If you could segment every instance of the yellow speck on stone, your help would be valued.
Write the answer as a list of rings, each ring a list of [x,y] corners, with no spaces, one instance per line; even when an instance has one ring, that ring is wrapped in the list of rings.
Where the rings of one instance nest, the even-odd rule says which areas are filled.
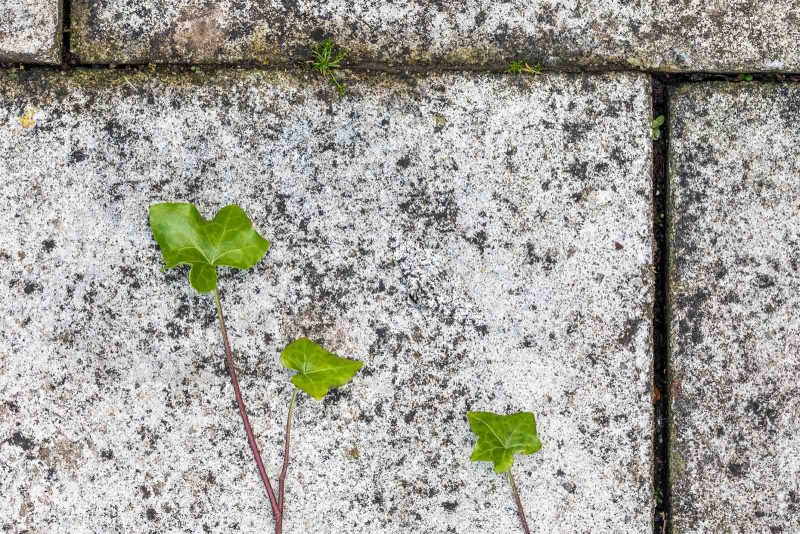
[[[36,124],[34,117],[36,110],[30,107],[26,107],[24,114],[18,119],[22,127],[26,129],[34,127]]]

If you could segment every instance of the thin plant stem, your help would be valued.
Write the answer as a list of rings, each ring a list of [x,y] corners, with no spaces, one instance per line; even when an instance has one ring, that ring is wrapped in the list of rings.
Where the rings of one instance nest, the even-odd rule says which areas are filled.
[[[510,483],[515,499],[517,506],[519,515],[522,525],[525,534],[530,534],[530,530],[528,525],[523,506],[518,490],[513,477],[512,471],[509,468],[508,475],[508,479]]]
[[[292,394],[289,407],[286,424],[285,433],[284,454],[282,470],[279,477],[279,488],[278,501],[281,513],[280,517],[276,522],[276,534],[282,534],[285,500],[285,482],[288,470],[290,459],[290,443],[291,431],[294,408],[298,392],[296,387]]]
[[[240,414],[245,428],[249,445],[258,468],[259,474],[269,498],[273,516],[277,525],[280,521],[281,515],[281,508],[278,503],[260,453],[258,447],[255,436],[250,423],[240,388],[226,327],[218,288],[215,288],[214,295],[220,327],[221,334],[223,339],[226,361]]]

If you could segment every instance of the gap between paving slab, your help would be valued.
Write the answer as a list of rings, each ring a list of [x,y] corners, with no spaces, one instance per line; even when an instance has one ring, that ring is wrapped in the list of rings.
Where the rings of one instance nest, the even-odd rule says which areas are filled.
[[[654,514],[654,534],[664,534],[671,525],[671,490],[669,482],[669,386],[669,340],[668,329],[669,307],[669,281],[667,268],[669,253],[668,219],[669,215],[668,204],[669,194],[667,148],[669,136],[669,101],[668,86],[657,79],[653,79],[653,117],[665,116],[666,121],[660,128],[659,139],[654,140],[653,171],[653,214],[655,286],[655,296],[653,318],[653,387],[654,421],[653,443],[654,453],[654,496],[656,500]]]

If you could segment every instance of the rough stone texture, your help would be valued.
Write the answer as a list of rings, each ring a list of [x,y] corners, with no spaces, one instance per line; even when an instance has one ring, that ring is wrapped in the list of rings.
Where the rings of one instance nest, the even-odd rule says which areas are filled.
[[[753,532],[800,533],[800,308],[800,131],[800,85],[704,84],[679,87],[672,95],[671,169],[674,210],[671,343],[673,432],[671,460],[674,521],[677,533]]]
[[[321,404],[302,397],[296,422],[296,450],[289,478],[288,532],[403,533],[516,532],[519,528],[507,482],[485,465],[467,461],[474,442],[465,417],[466,409],[533,410],[539,418],[543,452],[517,461],[515,474],[539,532],[640,534],[651,529],[651,308],[652,304],[650,86],[640,75],[546,75],[532,81],[499,76],[349,79],[349,94],[341,99],[321,80],[277,73],[190,74],[150,78],[142,74],[79,71],[68,75],[26,72],[0,82],[0,131],[0,260],[4,282],[0,287],[0,495],[0,513],[6,530],[34,532],[268,532],[272,521],[233,403],[211,299],[191,291],[185,269],[165,273],[145,215],[150,202],[193,200],[207,216],[228,203],[240,203],[274,244],[266,259],[249,273],[222,273],[223,298],[250,412],[272,473],[277,465],[290,376],[278,366],[279,350],[302,333],[367,364],[355,381]]]
[[[800,0],[652,0],[652,19],[643,22],[649,31],[643,34],[641,40],[635,42],[643,51],[639,54],[632,54],[631,64],[668,71],[753,72],[800,72],[800,10]]]
[[[669,71],[800,71],[800,0],[757,2],[750,0],[598,0],[554,2],[550,0],[478,0],[443,2],[436,0],[409,0],[398,3],[372,0],[246,0],[74,0],[72,9],[73,51],[83,62],[103,63],[180,62],[230,62],[247,61],[282,63],[307,60],[309,48],[324,36],[331,35],[350,52],[352,62],[429,63],[502,66],[520,56],[549,65],[639,67]]]
[[[0,0],[0,62],[25,62],[49,64],[60,64],[62,54],[61,19],[61,0]]]

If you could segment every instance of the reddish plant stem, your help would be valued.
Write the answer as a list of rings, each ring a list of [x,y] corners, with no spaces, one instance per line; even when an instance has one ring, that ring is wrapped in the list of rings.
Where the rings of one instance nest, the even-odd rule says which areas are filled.
[[[218,288],[215,288],[214,294],[218,317],[225,350],[226,361],[240,414],[245,428],[249,445],[258,468],[259,474],[269,498],[273,516],[277,525],[280,521],[281,515],[281,509],[275,495],[261,456],[252,427],[249,420],[243,398],[241,392],[233,358],[232,352],[225,324],[223,312]]]
[[[525,513],[521,499],[510,468],[508,472],[508,477],[516,502],[520,519],[522,524],[523,529],[526,534],[530,534],[530,530],[526,518]]]
[[[285,503],[285,482],[288,471],[290,459],[290,441],[292,421],[295,403],[299,389],[295,388],[290,401],[286,424],[285,433],[284,454],[282,471],[279,477],[279,488],[278,501],[281,514],[276,521],[276,534],[282,534]]]

